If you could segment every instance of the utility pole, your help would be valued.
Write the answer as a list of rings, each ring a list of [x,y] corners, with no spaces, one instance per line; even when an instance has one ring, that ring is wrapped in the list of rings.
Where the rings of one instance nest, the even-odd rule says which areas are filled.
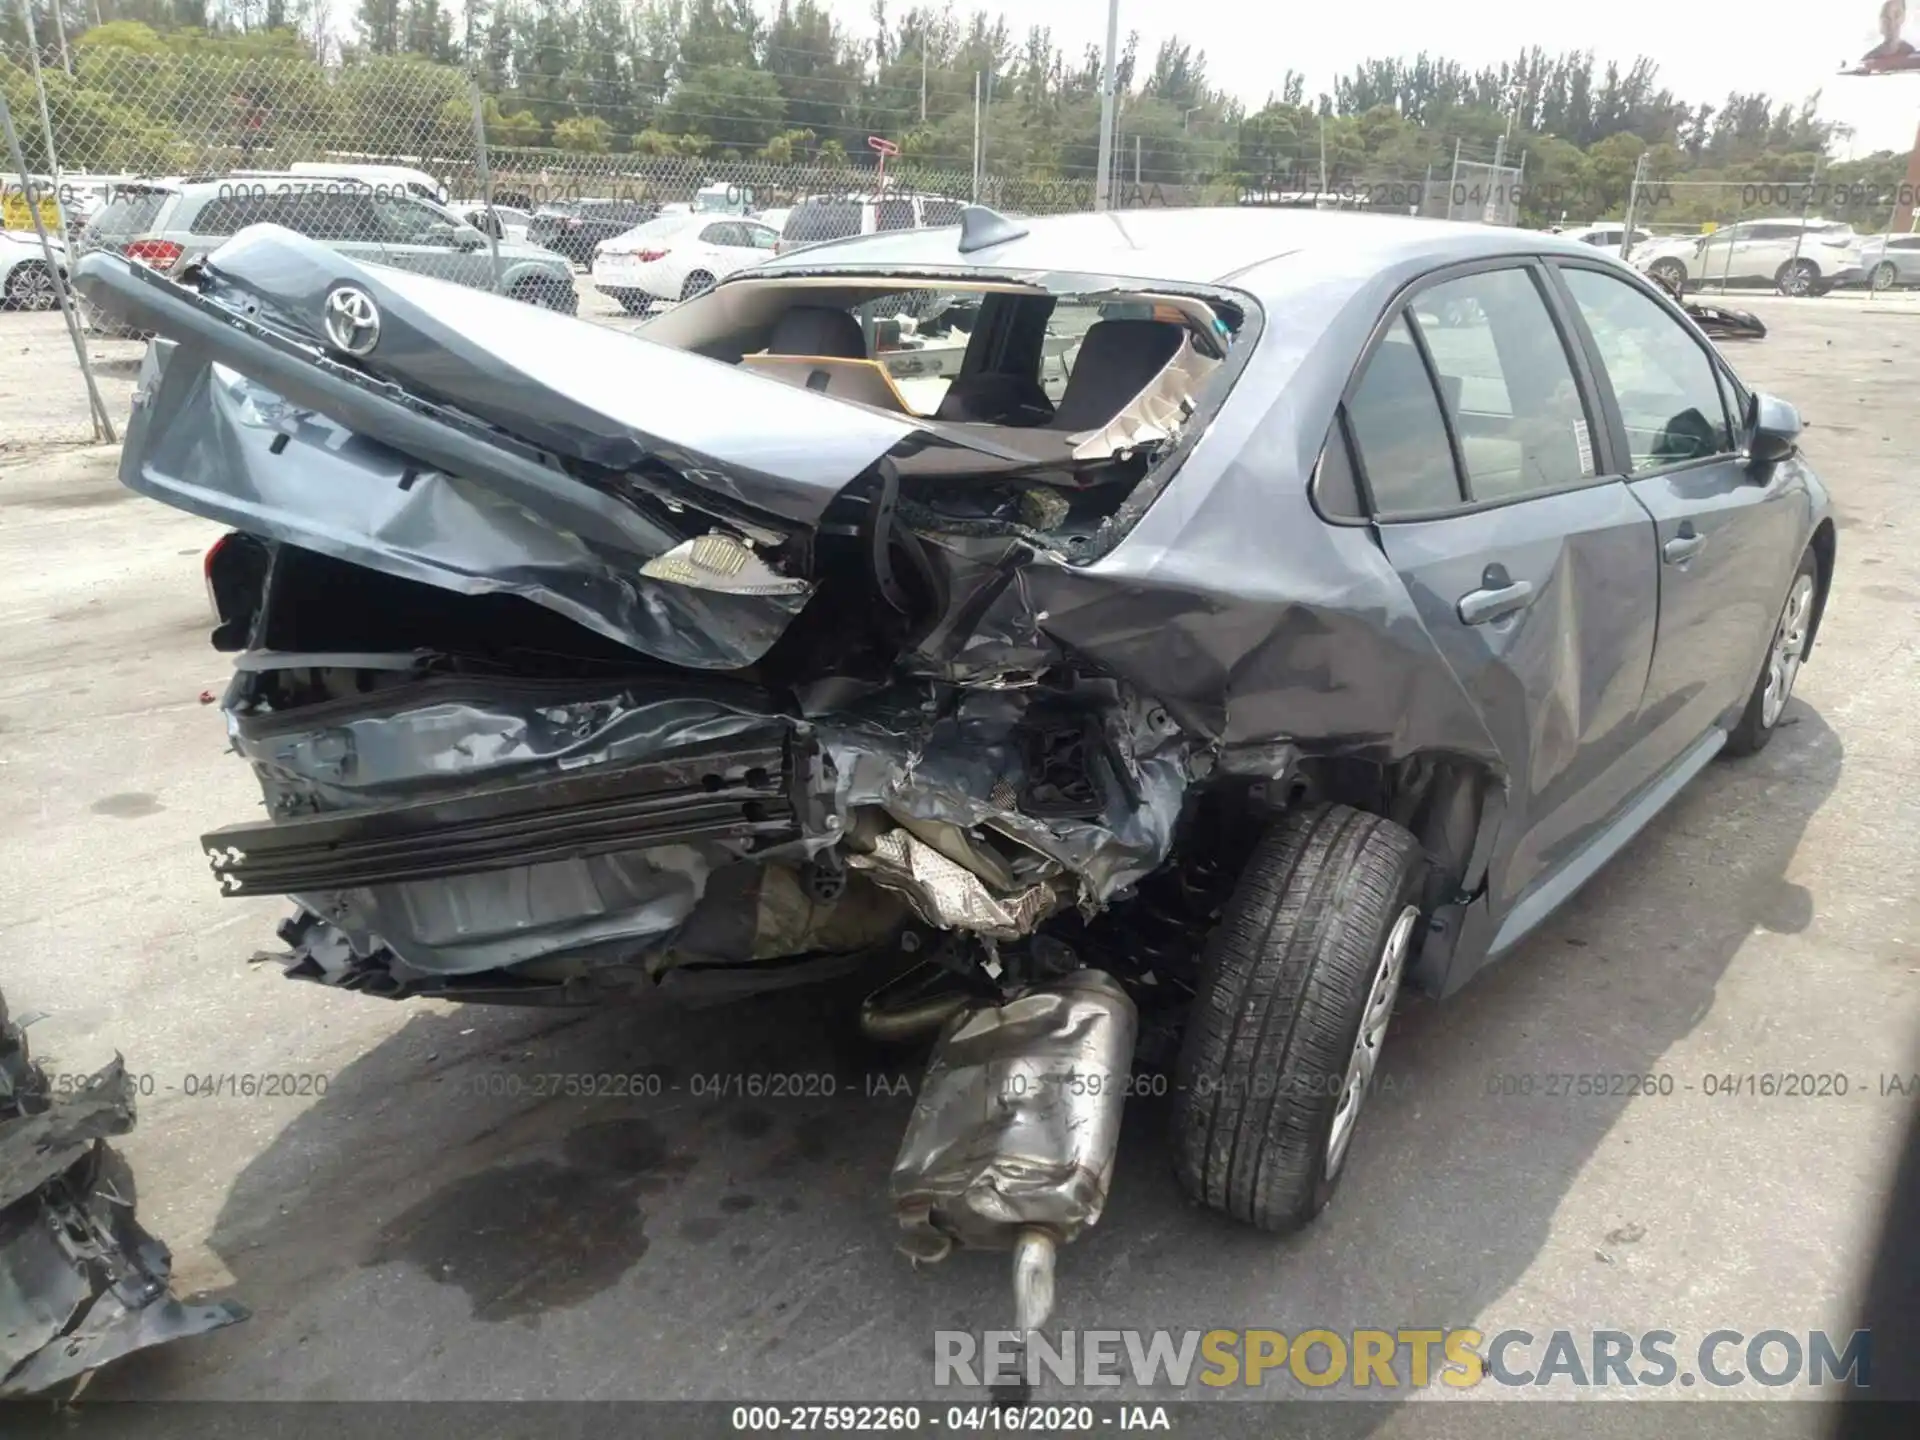
[[[1119,0],[1108,0],[1108,21],[1103,72],[1101,118],[1094,202],[1097,211],[1109,208],[1112,170],[1115,110],[1116,60]]]
[[[920,90],[920,120],[923,125],[927,117],[927,94],[928,60],[926,45],[926,36],[923,28],[921,36],[921,52],[922,68]]]
[[[1140,190],[1141,182],[1141,162],[1142,136],[1137,132],[1135,137],[1134,172],[1133,180],[1136,191]]]
[[[981,167],[982,79],[980,73],[976,71],[974,93],[973,169],[971,195],[974,202],[978,204],[981,176]]]

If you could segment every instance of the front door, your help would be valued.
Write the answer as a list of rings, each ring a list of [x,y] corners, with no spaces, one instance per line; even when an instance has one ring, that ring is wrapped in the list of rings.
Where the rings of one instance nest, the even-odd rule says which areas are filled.
[[[1384,550],[1408,587],[1433,639],[1479,707],[1507,772],[1506,807],[1488,875],[1492,913],[1502,917],[1575,855],[1657,771],[1639,717],[1655,635],[1657,580],[1653,526],[1623,479],[1609,473],[1610,446],[1597,425],[1544,292],[1545,272],[1525,264],[1503,264],[1445,278],[1417,294],[1372,355],[1346,405],[1347,421]]]
[[[1743,701],[1754,683],[1799,556],[1805,518],[1801,493],[1783,483],[1790,466],[1756,470],[1741,456],[1741,400],[1708,342],[1698,337],[1666,303],[1632,280],[1568,262],[1558,267],[1580,326],[1586,330],[1597,380],[1621,418],[1614,445],[1626,458],[1631,491],[1655,518],[1660,563],[1659,626],[1645,706],[1657,752],[1675,758]]]

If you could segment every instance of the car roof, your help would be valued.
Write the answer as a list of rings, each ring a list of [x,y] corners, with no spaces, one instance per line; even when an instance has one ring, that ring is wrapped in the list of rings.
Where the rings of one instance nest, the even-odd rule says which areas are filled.
[[[1337,259],[1345,272],[1361,257],[1375,270],[1421,262],[1435,266],[1463,260],[1519,253],[1562,254],[1590,259],[1594,248],[1571,237],[1486,225],[1354,211],[1248,207],[1204,209],[1144,209],[1017,219],[1021,236],[962,255],[957,246],[958,226],[931,227],[824,241],[763,262],[755,274],[835,268],[970,268],[1096,274],[1200,285],[1253,280],[1242,273],[1282,256],[1296,256],[1311,266],[1315,254]]]

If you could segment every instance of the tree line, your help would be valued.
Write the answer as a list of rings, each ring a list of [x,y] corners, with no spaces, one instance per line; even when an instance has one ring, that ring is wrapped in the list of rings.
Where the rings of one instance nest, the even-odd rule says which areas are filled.
[[[1072,53],[1043,25],[1017,32],[1004,15],[876,1],[864,28],[840,23],[816,0],[782,0],[769,16],[744,0],[384,0],[342,0],[32,0],[41,60],[63,111],[127,133],[117,150],[130,156],[167,148],[170,119],[138,96],[115,92],[108,69],[88,56],[137,54],[160,64],[309,66],[315,92],[275,97],[276,125],[318,104],[319,79],[364,111],[370,146],[398,127],[422,145],[432,137],[393,117],[417,111],[449,131],[471,117],[465,75],[479,79],[490,144],[597,155],[867,167],[870,135],[893,140],[907,165],[966,174],[973,166],[977,86],[983,171],[1029,182],[1091,178],[1098,150],[1102,55],[1091,43]],[[1665,181],[1727,181],[1725,187],[1663,190],[1658,222],[1724,218],[1737,195],[1819,175],[1823,193],[1864,196],[1851,220],[1871,222],[1900,182],[1905,160],[1888,153],[1844,163],[1827,159],[1841,136],[1819,113],[1817,94],[1795,103],[1738,91],[1713,104],[1674,95],[1645,56],[1622,62],[1528,48],[1506,63],[1472,69],[1437,55],[1364,60],[1319,94],[1291,69],[1258,105],[1226,93],[1209,80],[1206,54],[1174,36],[1145,53],[1136,33],[1119,52],[1116,163],[1121,182],[1268,190],[1450,178],[1455,155],[1525,164],[1522,219],[1534,223],[1620,213],[1636,166]],[[11,96],[27,49],[22,15],[10,4],[0,25]]]

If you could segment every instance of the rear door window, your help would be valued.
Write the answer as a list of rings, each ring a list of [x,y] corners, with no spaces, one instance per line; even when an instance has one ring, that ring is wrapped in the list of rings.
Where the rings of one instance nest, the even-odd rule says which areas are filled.
[[[938,227],[959,224],[962,207],[959,202],[948,200],[930,200],[923,203],[923,224],[928,227]]]
[[[1439,401],[1406,315],[1398,317],[1375,351],[1346,407],[1362,473],[1376,513],[1380,518],[1456,507],[1463,498]]]
[[[1530,272],[1519,267],[1478,272],[1436,284],[1416,297],[1414,305],[1465,466],[1469,497],[1475,501],[1500,500],[1526,493],[1562,489],[1596,477],[1592,432],[1568,356],[1550,312]]]
[[[150,226],[171,192],[163,190],[122,187],[113,192],[113,197],[87,227],[103,238],[126,238],[144,233]]]
[[[912,199],[882,199],[876,203],[876,230],[882,232],[912,229],[915,225],[914,205]]]

